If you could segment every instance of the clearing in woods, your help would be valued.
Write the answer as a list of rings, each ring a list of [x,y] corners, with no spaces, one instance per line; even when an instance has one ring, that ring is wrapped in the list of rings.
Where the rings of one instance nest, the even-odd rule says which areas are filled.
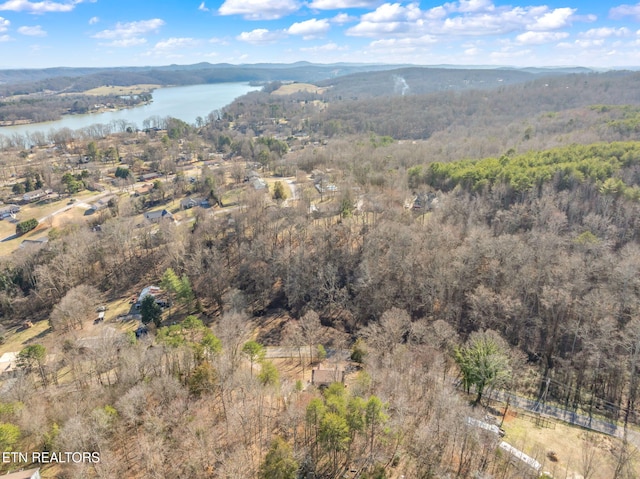
[[[623,443],[619,439],[566,424],[552,419],[536,424],[535,417],[528,413],[519,411],[508,414],[502,426],[506,433],[504,440],[513,446],[523,451],[543,464],[543,470],[549,472],[555,478],[561,478],[576,479],[586,477],[593,479],[606,479],[613,478],[617,456]]]

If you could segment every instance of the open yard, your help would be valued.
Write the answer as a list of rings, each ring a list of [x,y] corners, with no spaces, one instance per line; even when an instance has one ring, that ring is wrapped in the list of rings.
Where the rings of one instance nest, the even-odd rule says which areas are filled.
[[[616,438],[574,427],[558,421],[550,420],[536,425],[533,415],[522,413],[509,413],[502,427],[506,433],[504,440],[515,447],[523,451],[543,464],[544,471],[548,471],[555,478],[576,479],[586,477],[593,479],[608,479],[613,477],[616,461],[616,456],[622,443]]]
[[[271,93],[273,95],[287,95],[299,92],[306,92],[317,93],[322,94],[325,89],[312,84],[306,83],[292,83],[283,85],[279,88]]]
[[[151,91],[162,86],[159,85],[151,84],[136,84],[138,85],[122,86],[102,86],[82,92],[87,95],[135,95]]]

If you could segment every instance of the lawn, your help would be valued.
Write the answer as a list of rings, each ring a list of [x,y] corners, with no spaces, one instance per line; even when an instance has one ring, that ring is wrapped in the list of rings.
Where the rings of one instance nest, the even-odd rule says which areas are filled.
[[[503,424],[503,428],[506,433],[504,440],[513,446],[523,451],[543,464],[544,471],[550,472],[553,477],[581,477],[586,475],[585,465],[591,460],[592,472],[591,479],[607,479],[613,477],[615,466],[615,457],[613,453],[621,445],[621,441],[615,438],[601,434],[592,432],[554,420],[544,421],[544,425],[536,425],[534,418],[531,414],[520,413],[516,415],[509,414]]]
[[[10,254],[17,249],[24,240],[36,240],[47,236],[52,227],[61,228],[69,224],[85,222],[90,220],[92,216],[85,215],[86,208],[73,206],[67,210],[56,215],[50,219],[43,222],[35,229],[23,235],[6,241],[0,242],[0,256],[5,256]],[[57,201],[57,202],[39,207],[35,207],[31,209],[35,214],[27,216],[25,215],[22,220],[35,217],[40,218],[47,215],[60,209],[68,204],[64,201]],[[15,233],[16,224],[7,220],[0,221],[0,233],[1,237],[6,237]],[[26,210],[26,206],[21,212],[21,215]]]
[[[289,84],[283,85],[275,91],[270,94],[275,95],[288,95],[299,92],[324,93],[325,89],[312,84],[306,83],[293,83]]]
[[[48,321],[38,321],[31,328],[23,329],[22,327],[14,328],[7,333],[5,342],[0,345],[0,355],[1,355],[7,352],[19,352],[31,341],[35,338],[46,335],[49,330],[49,325]]]
[[[221,201],[223,206],[232,206],[238,204],[242,193],[244,188],[237,188],[225,192],[222,196]]]
[[[161,87],[161,85],[149,84],[136,84],[138,85],[124,86],[102,86],[85,91],[83,94],[90,95],[136,95],[142,93],[148,92]]]

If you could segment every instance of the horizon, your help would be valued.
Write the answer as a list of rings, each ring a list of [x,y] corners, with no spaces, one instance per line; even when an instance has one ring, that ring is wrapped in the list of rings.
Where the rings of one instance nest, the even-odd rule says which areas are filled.
[[[48,70],[65,69],[94,69],[98,70],[105,69],[153,69],[174,67],[181,69],[201,65],[205,68],[214,68],[220,66],[224,66],[233,68],[246,67],[259,68],[272,66],[294,66],[304,63],[310,66],[327,67],[342,65],[349,66],[377,66],[394,67],[392,69],[408,68],[459,69],[478,70],[482,69],[489,70],[509,69],[518,70],[534,69],[549,70],[583,69],[598,72],[627,70],[632,71],[640,70],[640,65],[597,67],[582,65],[528,65],[524,66],[504,65],[470,64],[433,64],[385,63],[337,62],[327,63],[299,60],[294,62],[284,63],[280,62],[230,63],[226,62],[214,63],[204,61],[193,63],[176,63],[152,65],[125,65],[103,66],[79,66],[59,65],[47,67],[6,67],[0,66],[0,71]]]
[[[259,63],[293,63],[304,61],[323,64],[348,63],[428,66],[439,65],[497,68],[551,68],[582,67],[596,69],[631,69],[640,64],[640,4],[568,0],[564,2],[467,0],[448,2],[389,2],[366,0],[282,0],[267,2],[260,0],[190,1],[186,4],[174,0],[160,3],[93,0],[0,0],[0,69],[151,67],[173,64],[190,65],[203,62],[248,65]]]

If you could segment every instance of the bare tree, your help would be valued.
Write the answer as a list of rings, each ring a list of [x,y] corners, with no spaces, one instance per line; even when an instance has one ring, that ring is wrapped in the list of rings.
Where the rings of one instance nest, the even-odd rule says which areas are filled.
[[[87,285],[80,285],[71,289],[54,308],[50,316],[50,322],[53,329],[65,332],[77,328],[82,329],[83,322],[91,318],[91,314],[95,312],[95,308],[99,301],[99,292],[94,288]]]

